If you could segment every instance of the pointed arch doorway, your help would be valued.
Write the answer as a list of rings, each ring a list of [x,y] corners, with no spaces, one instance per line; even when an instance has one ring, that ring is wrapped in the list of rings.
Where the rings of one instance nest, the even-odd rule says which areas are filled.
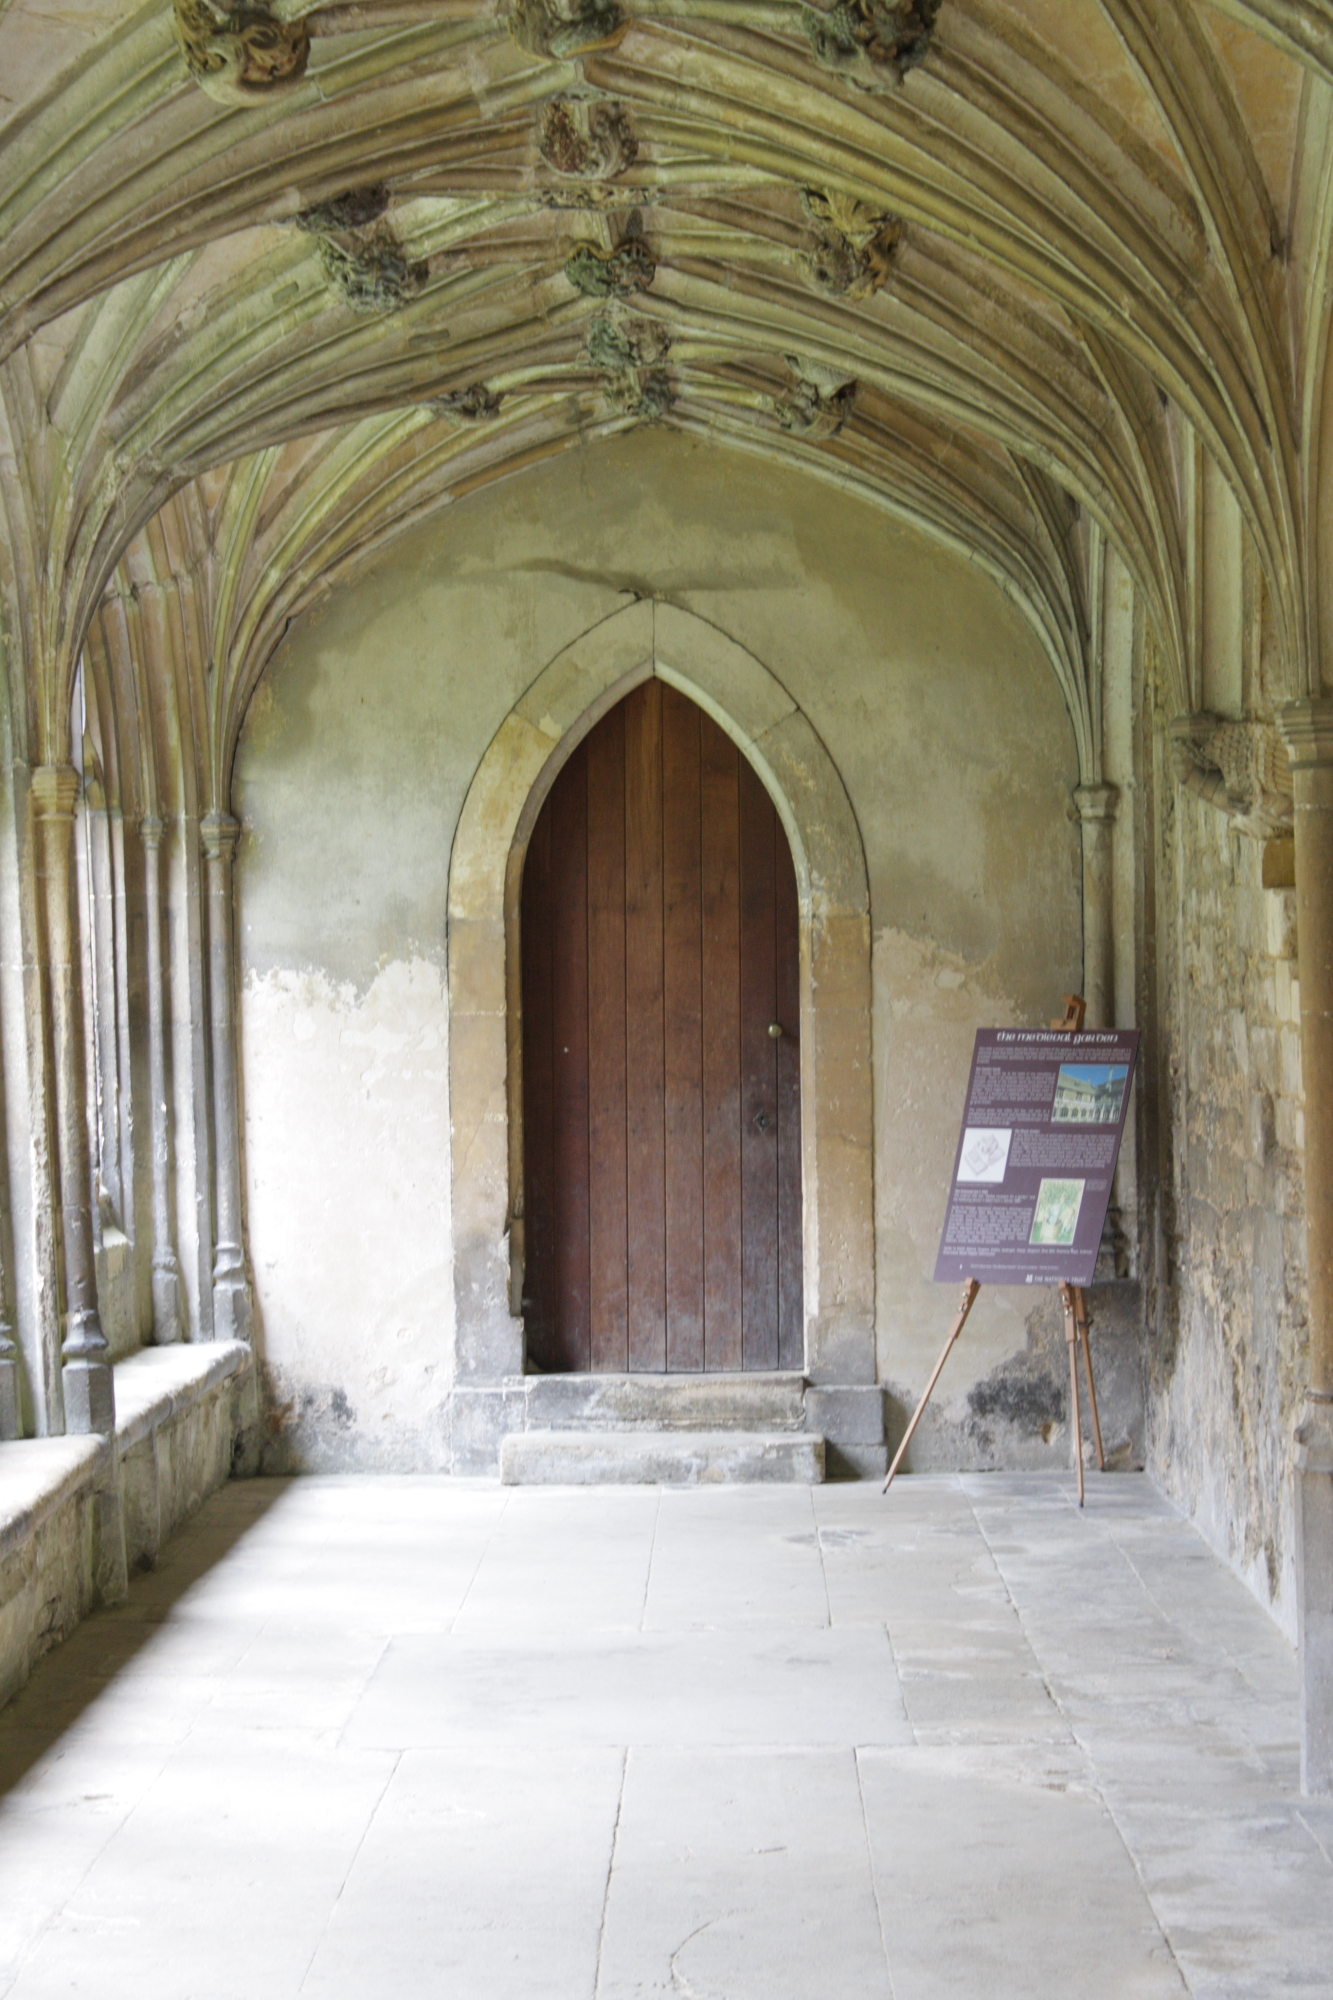
[[[653,676],[633,689],[579,742],[547,794],[528,841],[521,896],[525,1262],[522,1305],[529,1363],[542,1371],[668,1374],[803,1367],[799,914],[796,878],[785,832],[762,781],[734,741],[684,692]]]

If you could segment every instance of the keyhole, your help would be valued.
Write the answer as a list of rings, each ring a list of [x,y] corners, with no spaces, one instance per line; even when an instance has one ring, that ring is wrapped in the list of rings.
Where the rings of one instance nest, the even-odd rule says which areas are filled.
[[[754,1122],[760,1131],[766,1131],[771,1121],[768,1115],[765,1111],[761,1110],[756,1115]]]

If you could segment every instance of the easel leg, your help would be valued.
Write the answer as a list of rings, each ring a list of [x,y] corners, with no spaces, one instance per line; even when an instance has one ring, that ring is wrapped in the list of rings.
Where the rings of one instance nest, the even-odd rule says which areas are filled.
[[[1090,1343],[1090,1317],[1088,1313],[1084,1291],[1081,1286],[1074,1288],[1077,1324],[1081,1342],[1088,1385],[1093,1426],[1100,1470],[1104,1472],[1106,1467],[1095,1386]]]
[[[969,1279],[967,1283],[957,1312],[938,1360],[890,1466],[882,1490],[886,1493],[894,1478],[939,1378],[952,1347],[960,1334],[980,1288],[979,1281]]]
[[[1073,1452],[1077,1475],[1078,1505],[1082,1509],[1085,1499],[1085,1483],[1082,1450],[1082,1420],[1077,1368],[1078,1329],[1076,1320],[1074,1288],[1063,1282],[1060,1287],[1065,1319],[1065,1331],[1069,1354],[1070,1378],[1070,1414]]]

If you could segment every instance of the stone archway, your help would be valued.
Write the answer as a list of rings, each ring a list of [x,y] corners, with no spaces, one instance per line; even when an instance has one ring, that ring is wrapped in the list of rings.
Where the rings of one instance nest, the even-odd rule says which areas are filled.
[[[577,742],[632,685],[655,673],[696,700],[741,747],[768,789],[792,844],[801,914],[802,1162],[804,1200],[805,1374],[820,1390],[867,1388],[875,1379],[870,913],[867,876],[859,828],[837,770],[806,716],[763,664],[714,625],[677,607],[641,600],[601,621],[554,657],[507,716],[477,768],[460,816],[450,862],[448,954],[454,1337],[453,1463],[458,1470],[488,1470],[522,1399],[523,1328],[513,1307],[521,1280],[523,1179],[518,946],[519,891],[527,839],[550,786]]]

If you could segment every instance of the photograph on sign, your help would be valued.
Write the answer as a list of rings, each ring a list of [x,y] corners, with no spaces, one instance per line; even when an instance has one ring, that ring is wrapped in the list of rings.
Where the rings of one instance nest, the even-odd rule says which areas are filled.
[[[1059,1070],[1052,1113],[1054,1123],[1117,1123],[1124,1098],[1128,1069],[1125,1065],[1062,1064]]]
[[[1086,1183],[1081,1180],[1041,1179],[1029,1240],[1030,1244],[1070,1246],[1075,1242],[1078,1219]]]
[[[978,1030],[935,1275],[945,1281],[974,1279],[984,1283],[1085,1285],[1092,1280],[1130,1099],[1138,1042],[1134,1031]]]

